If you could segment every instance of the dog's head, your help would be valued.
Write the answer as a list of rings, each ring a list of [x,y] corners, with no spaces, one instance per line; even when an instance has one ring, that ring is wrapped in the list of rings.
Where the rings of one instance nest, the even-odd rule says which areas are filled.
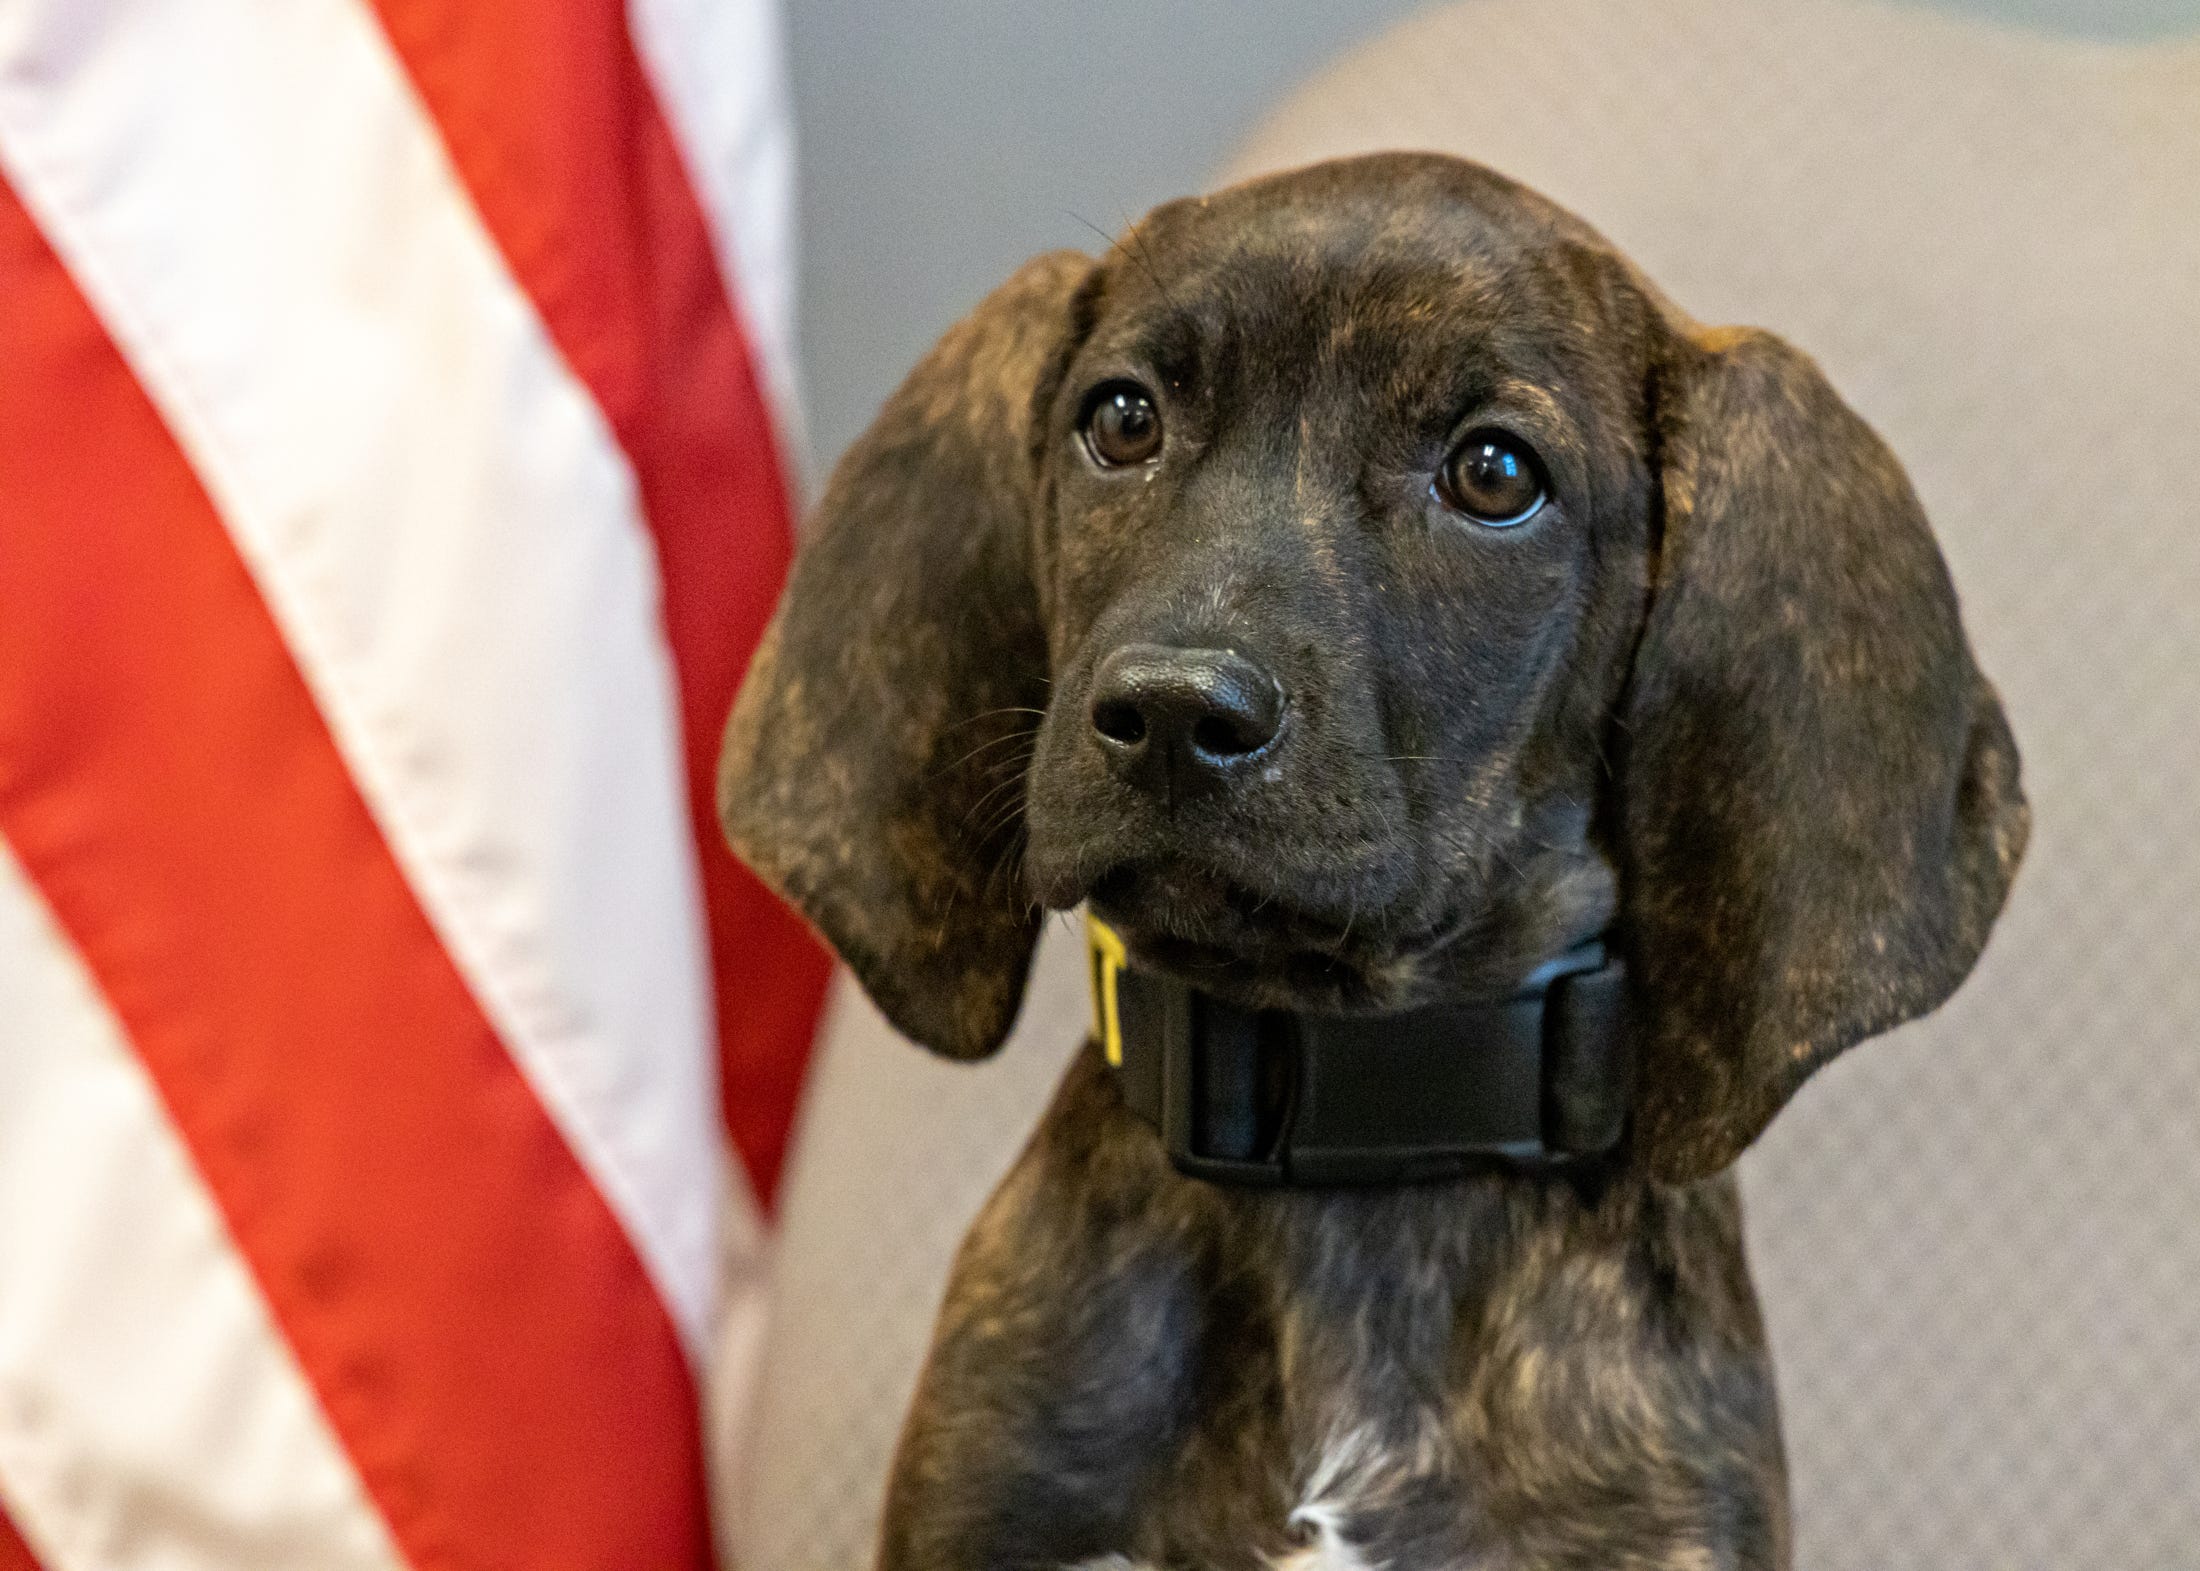
[[[1897,462],[1803,356],[1769,336],[1690,323],[1580,221],[1484,169],[1436,156],[1388,155],[1323,165],[1158,209],[1102,261],[1061,253],[1033,261],[930,353],[838,467],[731,719],[720,804],[734,846],[820,927],[901,1030],[958,1058],[991,1052],[1012,1024],[1043,910],[1090,900],[1145,961],[1250,1005],[1364,1012],[1501,989],[1580,939],[1608,931],[1630,961],[1643,1017],[1635,1143],[1656,1173],[1686,1179],[1729,1163],[1811,1071],[1854,1041],[1934,1007],[1968,971],[2001,904],[2027,832],[2011,734],[1966,645],[1946,570]]]

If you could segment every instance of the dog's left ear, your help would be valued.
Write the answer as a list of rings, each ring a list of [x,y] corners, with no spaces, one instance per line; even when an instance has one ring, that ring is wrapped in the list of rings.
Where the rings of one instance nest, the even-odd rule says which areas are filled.
[[[1063,251],[1031,261],[927,354],[840,463],[808,527],[784,595],[746,676],[729,721],[717,780],[720,818],[735,851],[824,934],[896,1027],[927,1047],[957,1058],[981,1057],[1001,1044],[1019,1007],[1040,921],[1013,864],[1029,733],[1047,698],[1047,652],[1033,575],[1041,414],[1071,352],[1088,258]]]
[[[1663,531],[1624,713],[1621,822],[1625,934],[1646,1010],[1637,1107],[1637,1145],[1657,1177],[1686,1182],[1730,1164],[1815,1069],[1855,1042],[1930,1010],[1954,990],[1978,957],[2019,861],[2029,829],[2014,742],[1993,691],[1973,663],[1948,573],[1911,488],[1893,456],[1804,356],[1767,334],[1673,326],[1652,380],[1662,455]]]

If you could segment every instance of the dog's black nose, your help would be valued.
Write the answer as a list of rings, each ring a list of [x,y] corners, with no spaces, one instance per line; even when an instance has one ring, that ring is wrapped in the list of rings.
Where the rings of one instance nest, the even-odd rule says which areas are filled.
[[[1259,755],[1276,739],[1286,702],[1276,678],[1252,660],[1229,650],[1175,648],[1149,644],[1128,644],[1113,651],[1097,670],[1090,709],[1091,723],[1101,749],[1118,775],[1154,789],[1186,790],[1221,781],[1237,767]]]

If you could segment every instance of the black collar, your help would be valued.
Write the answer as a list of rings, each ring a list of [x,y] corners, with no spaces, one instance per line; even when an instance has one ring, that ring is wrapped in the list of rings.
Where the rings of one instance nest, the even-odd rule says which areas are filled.
[[[1131,1109],[1162,1133],[1174,1165],[1188,1174],[1221,1182],[1270,1185],[1394,1184],[1455,1176],[1480,1166],[1551,1169],[1608,1153],[1622,1136],[1631,1080],[1623,968],[1599,941],[1586,944],[1547,964],[1507,998],[1482,1002],[1442,1003],[1384,1016],[1348,1017],[1240,1009],[1160,974],[1130,969],[1120,936],[1088,916],[1088,942],[1097,1038]]]

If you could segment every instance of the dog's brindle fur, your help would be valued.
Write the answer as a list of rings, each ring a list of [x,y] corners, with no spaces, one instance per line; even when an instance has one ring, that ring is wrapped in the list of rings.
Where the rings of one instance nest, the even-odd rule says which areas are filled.
[[[1698,327],[1578,220],[1482,168],[1430,155],[1389,155],[1323,165],[1160,208],[1103,260],[1055,254],[1031,263],[937,346],[838,468],[729,726],[720,805],[734,845],[824,932],[903,1031],[959,1058],[991,1052],[1012,1022],[1044,910],[1092,900],[1146,963],[1248,1004],[1370,1011],[1499,989],[1582,937],[1606,931],[1630,964],[1641,1043],[1628,1142],[1591,1170],[1363,1191],[1253,1192],[1183,1178],[1124,1106],[1090,1044],[961,1251],[889,1491],[880,1564],[890,1571],[1007,1571],[1113,1560],[1196,1571],[1321,1562],[1389,1567],[1767,1567],[1787,1564],[1785,1489],[1771,1375],[1727,1167],[1808,1074],[1850,1044],[1937,1005],[1976,960],[2027,831],[2012,737],[1967,648],[1947,574],[1900,467],[1803,357],[1767,335]],[[1230,648],[1267,666],[1288,694],[1286,728],[1262,766],[1225,790],[1163,796],[1111,774],[1087,720],[1097,662],[1126,642]],[[1528,441],[1548,469],[1550,501],[1527,526],[1487,530],[1436,501],[1430,478],[1461,433],[1494,424]],[[1150,464],[1102,468],[1079,435],[1091,390],[1127,378],[1153,392],[1165,438]]]

